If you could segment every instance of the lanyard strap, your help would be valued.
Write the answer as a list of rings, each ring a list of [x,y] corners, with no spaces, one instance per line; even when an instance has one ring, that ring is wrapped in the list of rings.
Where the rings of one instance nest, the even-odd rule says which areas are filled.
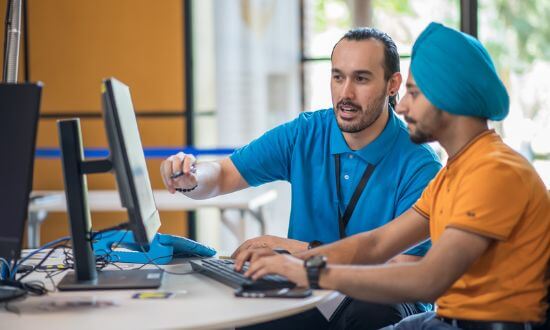
[[[346,208],[342,217],[340,210],[340,207],[338,207],[338,211],[339,231],[341,239],[346,237],[345,230],[354,211],[357,203],[362,193],[374,170],[374,165],[368,164],[351,198],[349,203]],[[338,200],[340,201],[342,196],[340,182],[340,154],[336,154],[335,157],[336,181]]]

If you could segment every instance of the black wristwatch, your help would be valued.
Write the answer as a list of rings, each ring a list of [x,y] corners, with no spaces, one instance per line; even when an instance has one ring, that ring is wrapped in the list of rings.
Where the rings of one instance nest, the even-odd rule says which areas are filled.
[[[308,250],[311,249],[318,247],[324,244],[320,241],[318,240],[314,240],[310,242],[309,243],[307,247]]]
[[[326,257],[322,255],[317,255],[309,258],[304,261],[304,266],[306,269],[309,284],[310,288],[315,289],[320,289],[319,283],[319,279],[321,271],[326,267]]]

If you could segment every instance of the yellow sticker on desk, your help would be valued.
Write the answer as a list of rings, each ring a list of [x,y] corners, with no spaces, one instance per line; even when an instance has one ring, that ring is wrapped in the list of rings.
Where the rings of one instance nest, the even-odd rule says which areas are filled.
[[[131,297],[134,299],[165,299],[169,298],[173,296],[173,292],[144,292],[140,293],[136,293]]]

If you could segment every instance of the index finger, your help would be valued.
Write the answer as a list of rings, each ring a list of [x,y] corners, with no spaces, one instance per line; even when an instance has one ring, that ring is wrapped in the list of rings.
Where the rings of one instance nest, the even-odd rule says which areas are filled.
[[[239,254],[240,253],[244,250],[246,250],[248,249],[248,245],[250,244],[248,240],[243,243],[235,250],[231,256],[232,259],[236,259]]]
[[[172,169],[171,158],[169,157],[161,163],[161,177],[166,187],[169,191],[169,192],[174,193],[175,191],[171,180],[170,177],[172,173]]]
[[[236,271],[241,271],[243,264],[250,259],[252,252],[251,250],[245,250],[236,257],[235,260],[234,267]]]

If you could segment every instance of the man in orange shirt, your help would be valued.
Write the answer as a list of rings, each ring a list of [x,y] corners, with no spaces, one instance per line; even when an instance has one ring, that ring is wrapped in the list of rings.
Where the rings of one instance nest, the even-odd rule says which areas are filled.
[[[414,44],[406,94],[397,108],[409,124],[410,138],[417,143],[438,141],[448,153],[449,160],[412,208],[383,227],[293,256],[275,255],[268,250],[246,251],[237,257],[237,269],[246,259],[252,261],[247,274],[255,279],[271,273],[284,275],[299,285],[340,291],[349,296],[368,301],[391,303],[407,301],[436,301],[437,311],[409,317],[391,328],[400,329],[462,328],[467,329],[528,329],[539,326],[546,320],[548,282],[546,273],[550,256],[550,197],[542,181],[528,161],[503,143],[497,134],[488,128],[487,119],[501,120],[508,114],[509,102],[507,92],[497,75],[490,57],[480,42],[470,36],[432,22]],[[433,247],[419,262],[378,265],[427,238],[432,238]],[[359,325],[348,325],[333,319],[335,327],[348,328]]]

